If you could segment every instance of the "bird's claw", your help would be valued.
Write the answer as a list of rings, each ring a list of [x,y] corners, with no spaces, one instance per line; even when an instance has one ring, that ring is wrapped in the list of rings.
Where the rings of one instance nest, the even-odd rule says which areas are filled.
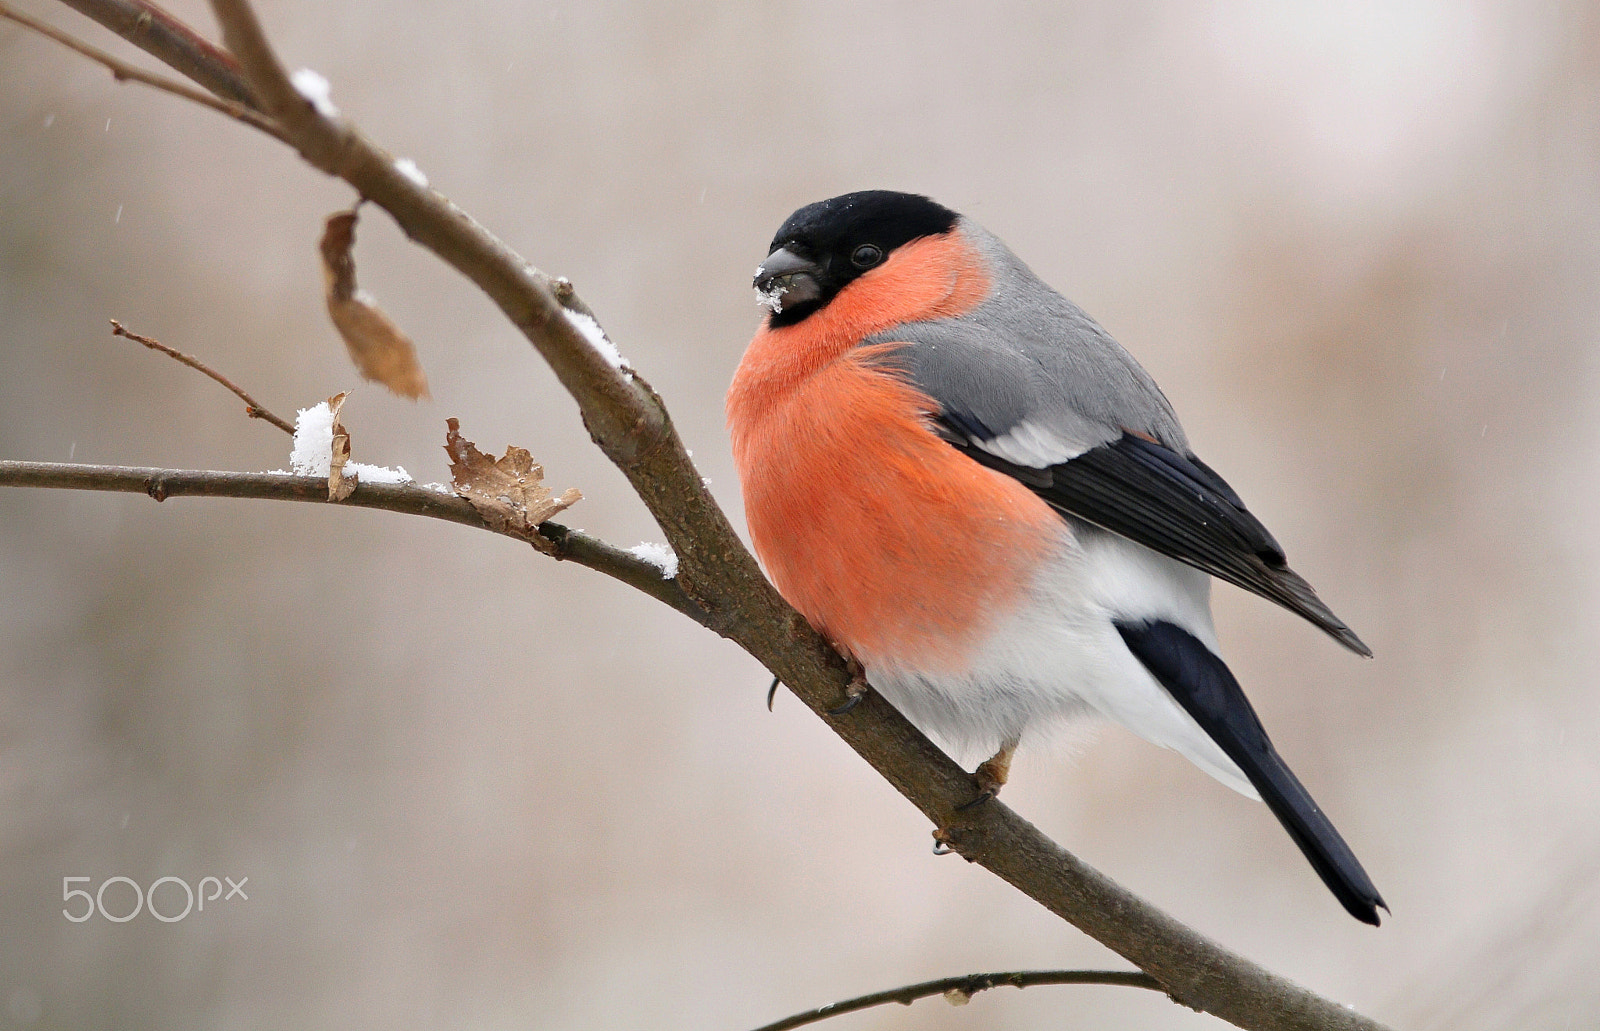
[[[952,832],[945,828],[941,827],[936,829],[931,833],[934,840],[933,849],[933,854],[939,856],[951,854],[955,851],[953,847],[954,836]]]
[[[853,666],[853,677],[845,689],[845,701],[840,705],[827,711],[829,716],[838,716],[848,713],[858,706],[869,690],[869,686],[866,681],[858,666]]]
[[[835,716],[846,714],[858,706],[869,690],[862,667],[853,659],[849,659],[848,666],[852,678],[844,689],[845,701],[839,706],[826,710],[828,715]],[[767,692],[766,702],[768,710],[772,711],[776,693],[781,683],[781,677],[774,676]]]
[[[1001,788],[1008,780],[1010,766],[1017,744],[1015,740],[1006,741],[996,754],[979,765],[972,775],[974,784],[978,791],[977,797],[956,806],[957,811],[966,811],[998,796]]]
[[[969,810],[996,797],[999,791],[998,787],[988,788],[980,788],[979,793],[973,798],[955,806],[955,811],[962,812]]]

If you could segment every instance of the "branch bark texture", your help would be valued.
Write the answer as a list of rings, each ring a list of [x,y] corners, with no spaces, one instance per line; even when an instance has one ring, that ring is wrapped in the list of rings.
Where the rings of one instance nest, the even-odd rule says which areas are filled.
[[[159,59],[170,67],[204,87],[218,97],[260,110],[233,57],[155,4],[146,0],[61,0],[66,4]]]
[[[118,81],[135,81],[213,109],[239,120],[281,140],[282,134],[275,124],[253,107],[236,99],[221,97],[195,88],[189,84],[152,74],[106,53],[20,11],[0,0],[0,16],[24,25],[105,66]],[[198,44],[210,45],[196,37]]]
[[[431,518],[497,533],[465,498],[412,484],[360,484],[346,500],[329,502],[327,477],[301,476],[284,473],[255,473],[12,461],[0,461],[0,486],[9,486],[142,493],[159,502],[175,497],[212,497],[321,503],[382,510]],[[540,524],[541,552],[597,570],[643,592],[700,623],[717,630],[709,616],[654,564],[583,532],[552,522]],[[527,544],[528,540],[512,531],[501,534]]]
[[[123,35],[163,59],[178,49],[174,67],[214,90],[239,91],[280,127],[284,137],[312,166],[346,181],[363,197],[384,208],[412,239],[431,250],[487,293],[538,350],[576,402],[594,441],[631,481],[681,559],[677,585],[712,627],[753,654],[946,834],[949,845],[970,861],[979,863],[1149,973],[1175,1000],[1248,1029],[1380,1029],[1380,1025],[1237,956],[1147,904],[1065,851],[997,800],[962,810],[975,794],[972,779],[875,692],[844,714],[828,713],[842,703],[850,676],[840,656],[773,590],[703,485],[658,398],[642,379],[609,363],[566,313],[587,311],[567,284],[540,272],[439,194],[397,169],[394,160],[338,115],[326,114],[292,86],[246,0],[212,0],[242,86],[228,58],[170,28],[158,36],[135,25]],[[107,24],[153,6],[126,0],[63,0]],[[186,481],[169,476],[159,482],[169,497]],[[417,512],[469,523],[441,509]],[[345,504],[358,503],[364,492],[383,489],[363,486]],[[311,479],[303,490],[325,490],[325,483]]]

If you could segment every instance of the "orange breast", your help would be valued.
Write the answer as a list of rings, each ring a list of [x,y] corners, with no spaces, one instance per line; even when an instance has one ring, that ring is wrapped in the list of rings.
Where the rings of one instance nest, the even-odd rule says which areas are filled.
[[[1026,487],[965,457],[931,433],[925,418],[933,403],[898,376],[873,364],[875,348],[847,352],[771,402],[734,436],[752,542],[781,593],[816,626],[868,664],[887,661],[930,672],[961,668],[971,650],[1021,599],[1033,569],[1056,547],[1060,519]]]

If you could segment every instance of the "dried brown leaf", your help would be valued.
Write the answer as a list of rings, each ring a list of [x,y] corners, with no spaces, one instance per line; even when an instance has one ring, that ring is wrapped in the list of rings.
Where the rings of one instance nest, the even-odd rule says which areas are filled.
[[[498,460],[478,450],[475,444],[459,435],[459,420],[450,417],[447,421],[446,451],[450,458],[453,484],[458,494],[468,500],[491,528],[499,532],[514,532],[538,543],[537,526],[577,502],[583,495],[575,488],[570,488],[555,498],[543,483],[543,470],[525,449],[513,446]]]
[[[339,417],[342,406],[348,396],[347,390],[329,398],[328,402],[332,418],[332,437],[329,482],[329,500],[337,502],[347,498],[356,490],[357,482],[355,477],[346,478],[342,472],[351,455],[351,442],[349,433],[342,424]]]
[[[350,356],[358,371],[364,378],[381,384],[396,394],[414,400],[429,397],[428,387],[413,343],[356,283],[355,265],[352,252],[357,214],[351,209],[328,217],[320,246],[329,314],[346,345]]]

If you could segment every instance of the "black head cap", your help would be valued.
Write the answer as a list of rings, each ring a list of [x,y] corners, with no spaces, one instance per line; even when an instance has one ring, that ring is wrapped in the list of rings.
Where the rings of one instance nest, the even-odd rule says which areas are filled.
[[[775,327],[794,324],[827,304],[845,285],[885,260],[898,247],[917,238],[947,233],[955,227],[959,215],[924,196],[890,191],[874,190],[850,193],[802,207],[787,219],[772,241],[770,252],[786,251],[790,257],[773,264],[782,266],[782,275],[766,268],[757,277],[758,289],[792,289],[775,297],[780,310],[774,310],[769,323]]]

